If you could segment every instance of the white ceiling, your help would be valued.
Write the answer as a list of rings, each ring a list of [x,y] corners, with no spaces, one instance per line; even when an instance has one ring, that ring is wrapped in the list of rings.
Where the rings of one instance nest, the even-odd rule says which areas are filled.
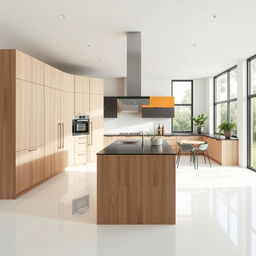
[[[173,78],[198,78],[212,76],[234,65],[240,60],[256,54],[256,0],[136,0],[14,0],[0,0],[0,48],[17,48],[65,71],[80,74],[88,74],[103,77],[126,77],[126,31],[142,31],[142,76],[147,79],[154,78],[160,79]],[[213,13],[220,16],[216,19],[210,18]],[[58,17],[63,13],[67,18],[65,19]],[[91,47],[85,45],[90,43]],[[195,48],[193,44],[199,45]]]

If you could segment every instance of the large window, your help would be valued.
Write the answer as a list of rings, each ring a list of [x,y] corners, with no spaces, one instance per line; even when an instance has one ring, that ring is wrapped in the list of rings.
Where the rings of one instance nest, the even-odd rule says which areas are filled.
[[[172,94],[175,98],[175,116],[172,120],[172,132],[192,132],[192,122],[191,117],[193,114],[193,81],[191,80],[174,80],[173,79],[171,88]]]
[[[219,125],[224,121],[233,121],[237,124],[237,69],[238,68],[234,67],[218,75],[214,79],[214,131],[216,132]],[[232,135],[237,137],[237,131],[235,130]]]
[[[253,169],[256,170],[256,56],[250,58],[247,63],[248,65],[248,123],[248,167]]]

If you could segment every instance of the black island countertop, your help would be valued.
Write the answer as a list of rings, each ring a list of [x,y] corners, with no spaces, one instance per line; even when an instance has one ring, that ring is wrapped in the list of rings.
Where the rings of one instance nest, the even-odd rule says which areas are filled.
[[[97,153],[97,155],[176,155],[176,153],[167,142],[163,139],[163,144],[160,146],[155,146],[151,145],[150,140],[146,138],[145,138],[144,142],[144,146],[142,146],[142,142],[139,138],[138,143],[134,144],[123,144],[121,139],[114,142],[102,150]]]
[[[206,134],[188,133],[167,133],[164,135],[158,135],[164,137],[179,136],[183,137],[184,136],[203,136],[219,140],[238,140],[238,138],[236,137],[232,137],[228,139],[224,137],[226,136],[214,134]],[[123,136],[140,136],[140,135],[133,133],[135,134],[130,134],[110,133],[105,133],[104,136]],[[145,137],[153,136],[152,135],[148,134],[145,134]]]

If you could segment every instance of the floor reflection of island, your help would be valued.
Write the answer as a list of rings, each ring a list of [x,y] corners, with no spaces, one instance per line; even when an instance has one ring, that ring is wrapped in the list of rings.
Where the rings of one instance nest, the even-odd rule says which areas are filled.
[[[176,154],[166,142],[164,141],[162,146],[151,146],[149,140],[146,140],[143,147],[140,142],[132,144],[125,144],[120,141],[116,141],[109,146],[98,153],[97,160],[97,224],[175,224],[176,218],[175,192],[176,180],[176,171],[175,162]]]

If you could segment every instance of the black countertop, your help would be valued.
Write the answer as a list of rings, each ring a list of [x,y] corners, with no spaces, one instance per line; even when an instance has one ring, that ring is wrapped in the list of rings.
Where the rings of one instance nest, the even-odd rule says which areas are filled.
[[[213,138],[219,140],[238,140],[238,138],[234,137],[229,138],[231,139],[227,139],[222,135],[206,134],[189,133],[167,133],[162,137],[167,136],[165,137],[174,136],[205,136],[211,138]],[[128,136],[133,136],[138,137],[141,135],[133,134],[113,134],[107,134],[107,133],[103,135],[106,136],[123,136],[121,137]],[[144,136],[152,136],[147,134]],[[160,136],[162,136],[161,134]]]
[[[169,145],[165,140],[163,140],[163,144],[160,146],[152,146],[150,142],[150,140],[145,138],[144,144],[143,148],[142,146],[141,139],[139,139],[137,144],[122,144],[122,140],[118,140],[108,146],[102,150],[97,153],[97,155],[176,155],[176,153]]]

